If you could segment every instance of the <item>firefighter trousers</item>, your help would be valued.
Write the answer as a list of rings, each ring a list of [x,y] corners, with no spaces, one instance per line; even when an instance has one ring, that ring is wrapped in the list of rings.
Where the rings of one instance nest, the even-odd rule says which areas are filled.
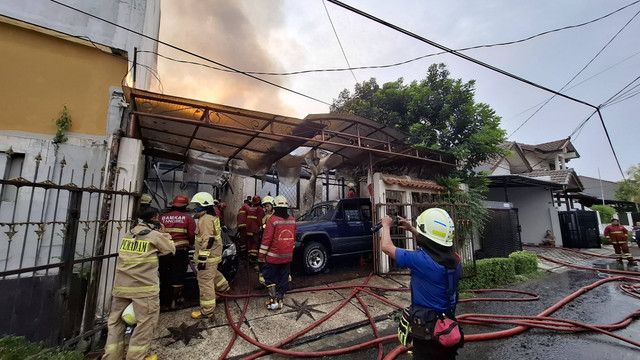
[[[247,233],[247,244],[249,260],[253,262],[257,262],[260,245],[260,234],[258,233]]]
[[[198,270],[197,277],[199,288],[201,313],[204,315],[209,315],[215,310],[216,302],[216,290],[219,292],[226,292],[229,290],[229,286],[228,282],[222,274],[218,270],[219,262],[206,263],[206,269],[202,270]]]
[[[629,245],[625,242],[621,242],[617,243],[611,243],[613,244],[616,255],[617,260],[622,263],[622,259],[625,258],[630,262],[632,262],[633,258],[628,246]]]
[[[158,294],[152,297],[131,299],[119,297],[112,297],[111,310],[108,320],[108,333],[103,360],[119,360],[124,359],[125,348],[124,339],[127,325],[121,320],[121,314],[132,301],[137,324],[130,339],[126,355],[126,360],[144,360],[147,355],[153,335],[159,316],[159,303]]]

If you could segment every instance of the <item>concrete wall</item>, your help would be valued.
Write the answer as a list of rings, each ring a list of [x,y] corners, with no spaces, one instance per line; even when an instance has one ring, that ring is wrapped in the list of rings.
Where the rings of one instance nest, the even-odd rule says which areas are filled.
[[[129,55],[129,61],[133,60],[134,49],[157,52],[157,43],[92,17],[46,0],[24,0],[14,1],[0,1],[0,14],[74,36],[81,36],[89,38],[93,42],[115,48],[125,50]],[[61,2],[75,8],[157,39],[159,35],[160,15],[160,0],[61,0]],[[138,67],[136,87],[149,90],[154,80],[153,75],[143,67]],[[157,55],[149,53],[138,53],[138,62],[157,70]]]
[[[517,188],[507,188],[508,199],[519,212],[519,221],[522,229],[521,236],[522,243],[539,244],[547,229],[551,230],[556,238],[556,245],[562,245],[561,233],[557,211],[554,206],[552,196],[550,190],[538,187],[521,187]],[[492,188],[489,193],[488,200],[506,202],[504,189],[500,188]]]
[[[127,70],[127,62],[125,58],[106,53],[93,47],[90,43],[82,43],[63,39],[32,29],[23,27],[18,23],[0,22],[0,46],[3,50],[3,55],[0,59],[0,68],[5,69],[2,81],[3,85],[0,98],[0,106],[3,110],[0,116],[0,131],[18,131],[54,135],[58,129],[52,120],[59,117],[65,104],[73,121],[69,133],[99,136],[107,136],[107,120],[110,103],[110,88],[118,86]]]

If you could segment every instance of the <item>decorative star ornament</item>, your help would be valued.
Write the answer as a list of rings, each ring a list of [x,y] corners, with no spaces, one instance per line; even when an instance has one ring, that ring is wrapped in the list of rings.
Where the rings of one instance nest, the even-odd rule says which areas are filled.
[[[308,299],[305,299],[302,303],[298,303],[295,299],[292,299],[294,305],[284,304],[292,309],[286,312],[297,312],[296,321],[303,315],[308,315],[312,320],[316,321],[312,314],[313,312],[320,313],[324,314],[325,312],[313,308],[317,305],[307,305]]]
[[[178,327],[167,327],[167,330],[171,333],[163,338],[170,338],[170,340],[166,346],[167,346],[181,340],[187,346],[192,339],[203,339],[201,333],[204,329],[200,328],[200,322],[197,322],[192,325],[187,326],[184,322]]]

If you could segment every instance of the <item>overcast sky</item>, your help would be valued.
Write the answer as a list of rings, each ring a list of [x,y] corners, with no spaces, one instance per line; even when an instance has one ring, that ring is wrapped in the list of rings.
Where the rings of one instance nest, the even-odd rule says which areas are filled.
[[[181,0],[162,0],[160,39],[242,71],[287,72],[315,69],[331,69],[348,67],[321,0]],[[633,18],[629,24],[587,68],[562,92],[596,106],[603,103],[640,75],[640,14],[640,2],[609,17],[591,24],[546,35],[518,44],[469,50],[465,54],[549,88],[559,90],[573,77]],[[453,49],[518,40],[545,31],[590,21],[632,3],[636,0],[450,0],[394,1],[359,0],[345,3]],[[379,84],[403,78],[407,82],[423,79],[430,64],[440,62],[447,64],[452,77],[476,81],[476,101],[489,104],[502,118],[502,127],[511,135],[551,94],[448,54],[434,56],[391,68],[332,72],[318,72],[300,75],[259,77],[330,104],[344,88],[353,90],[355,82],[376,78]],[[328,105],[277,88],[244,76],[171,61],[159,57],[158,68],[164,93],[301,118],[309,114],[329,112]],[[391,64],[438,52],[439,50],[327,2],[326,5],[351,67]],[[534,144],[566,138],[594,109],[556,96],[509,139]],[[640,128],[638,120],[640,95],[602,109],[603,116],[623,170],[640,162]],[[572,140],[581,157],[568,163],[580,174],[597,178],[599,168],[603,179],[617,181],[622,179],[598,118],[594,116]],[[203,62],[160,45],[160,54],[184,60]]]

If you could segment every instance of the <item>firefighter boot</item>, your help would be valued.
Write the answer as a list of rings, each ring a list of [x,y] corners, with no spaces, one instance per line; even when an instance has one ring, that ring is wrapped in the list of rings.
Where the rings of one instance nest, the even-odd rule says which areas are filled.
[[[271,284],[267,286],[268,296],[269,296],[268,300],[265,304],[266,308],[270,310],[276,310],[277,308],[277,297],[276,288],[275,284]]]
[[[274,306],[276,310],[278,309],[282,309],[283,306],[284,294],[277,294],[277,303],[273,304],[276,306]]]
[[[172,294],[171,309],[174,310],[182,307],[182,302],[183,302],[180,296],[181,294],[182,286],[175,286],[171,289],[173,290]]]
[[[204,314],[200,311],[196,311],[191,313],[191,318],[195,319],[199,319],[212,318],[214,314],[213,312],[209,314]]]
[[[633,267],[637,266],[637,264],[633,259],[629,259],[628,262],[628,267]]]
[[[146,357],[145,360],[158,360],[158,359],[157,355],[153,355]]]

